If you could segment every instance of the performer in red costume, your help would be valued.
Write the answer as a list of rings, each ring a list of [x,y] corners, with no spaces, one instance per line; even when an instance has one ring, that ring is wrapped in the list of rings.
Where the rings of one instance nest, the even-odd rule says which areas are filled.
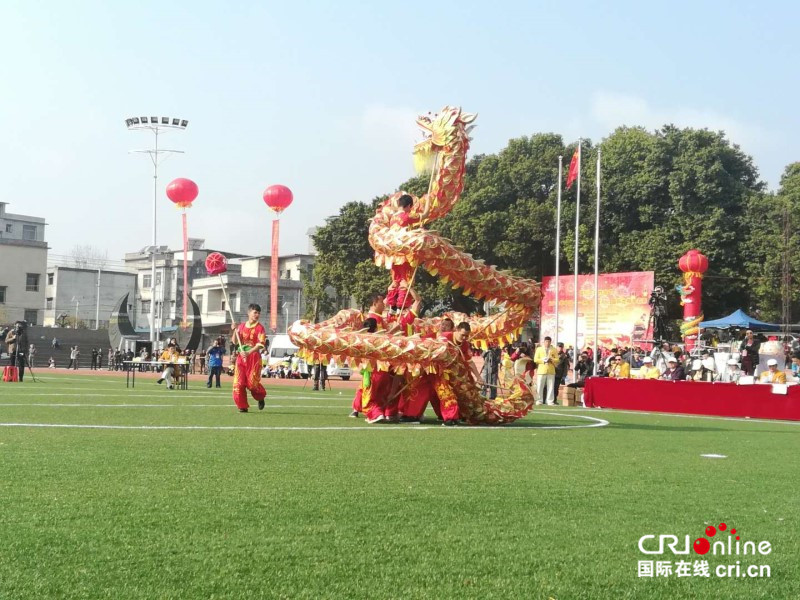
[[[437,375],[430,373],[423,373],[416,377],[413,377],[401,396],[399,409],[401,414],[400,421],[404,423],[420,423],[422,419],[429,401],[437,417],[441,420],[442,416],[439,401],[434,388]],[[454,331],[454,324],[452,320],[446,317],[441,321],[439,333],[450,332]],[[427,335],[423,335],[422,338],[437,338],[435,332]]]
[[[379,294],[375,294],[372,298],[370,308],[367,314],[367,319],[371,318],[376,320],[376,330],[381,330],[386,329],[383,315],[385,310],[385,295],[381,293]]]
[[[387,292],[386,301],[391,308],[399,308],[405,305],[407,291],[410,287],[413,274],[413,268],[407,261],[399,264],[393,264],[391,268],[392,281]],[[427,217],[428,209],[418,215],[412,214],[413,200],[412,196],[405,194],[398,198],[397,203],[401,210],[391,217],[390,226],[409,228],[417,225]]]
[[[265,347],[266,339],[266,332],[263,326],[259,322],[261,307],[257,304],[250,304],[248,308],[248,321],[237,326],[232,326],[232,339],[239,347],[236,361],[233,385],[233,399],[239,411],[244,413],[248,412],[247,389],[258,403],[259,410],[263,410],[265,406],[266,391],[260,381],[261,369],[261,350]]]
[[[383,314],[385,310],[384,298],[384,294],[380,293],[373,295],[367,317],[362,326],[369,333],[374,333],[385,329],[385,326]],[[352,410],[349,416],[353,418],[358,418],[359,414],[364,412],[363,407],[369,403],[362,400],[364,389],[363,382],[365,377],[371,378],[371,368],[369,368],[369,375],[365,374],[366,369],[362,370],[362,385],[356,392],[352,405]]]
[[[400,393],[405,383],[405,378],[396,375],[392,372],[390,372],[391,383],[388,396],[385,400],[384,415],[385,420],[395,423],[400,421],[399,409],[400,397]],[[399,316],[396,325],[399,329],[399,334],[407,336],[413,335],[413,321],[418,318],[421,306],[421,299],[415,290],[411,287],[408,291],[413,301],[411,307],[403,310]]]
[[[372,385],[372,366],[368,364],[361,371],[361,384],[355,395],[352,405],[352,412],[348,415],[353,418],[357,418],[360,413],[364,412],[364,406],[369,405],[371,399]],[[377,320],[373,317],[366,318],[362,325],[362,331],[369,333],[376,333],[377,329]]]
[[[456,396],[449,382],[450,374],[446,371],[436,377],[434,387],[440,403],[440,407],[445,426],[453,426],[458,424],[459,418],[459,409]],[[469,323],[465,321],[460,323],[454,331],[442,333],[439,337],[460,348],[461,359],[465,361],[473,378],[477,382],[480,376],[471,357],[471,348],[468,340],[471,331]]]

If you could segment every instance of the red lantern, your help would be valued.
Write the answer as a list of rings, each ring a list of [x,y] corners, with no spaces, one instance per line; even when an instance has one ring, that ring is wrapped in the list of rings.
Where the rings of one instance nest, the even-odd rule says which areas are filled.
[[[708,258],[699,251],[695,249],[690,250],[679,259],[679,268],[685,273],[705,273],[708,268]]]
[[[185,178],[177,178],[167,185],[166,191],[168,198],[179,207],[184,208],[190,207],[192,203],[196,198],[199,192],[198,187],[193,181]]]
[[[269,208],[279,214],[289,206],[293,200],[293,195],[290,189],[283,185],[272,185],[265,190],[263,194],[263,199]]]

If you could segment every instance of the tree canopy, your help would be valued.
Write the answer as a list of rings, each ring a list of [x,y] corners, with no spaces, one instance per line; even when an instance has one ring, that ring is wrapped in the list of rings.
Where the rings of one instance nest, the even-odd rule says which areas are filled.
[[[787,220],[800,209],[800,162],[787,166],[778,194],[767,193],[752,159],[720,132],[667,125],[653,132],[639,127],[620,127],[598,145],[583,139],[579,252],[579,272],[593,272],[596,159],[601,152],[601,272],[654,270],[656,283],[671,291],[680,280],[678,260],[688,249],[697,248],[709,257],[709,267],[703,290],[704,313],[711,318],[741,308],[758,311],[763,319],[779,319],[781,306],[781,267],[786,256],[794,273],[800,266],[800,234],[783,235]],[[498,154],[476,155],[468,160],[463,195],[449,215],[428,225],[476,257],[521,276],[538,279],[555,273],[556,206],[558,190],[558,156],[563,157],[564,180],[576,144],[565,144],[561,136],[550,132],[512,139]],[[351,295],[362,306],[374,292],[386,289],[389,273],[372,265],[373,252],[367,241],[368,223],[381,197],[369,202],[349,202],[314,237],[320,256],[314,271],[315,290],[306,290],[313,295],[328,289],[329,311],[344,305]],[[577,185],[562,190],[560,273],[572,273]],[[460,294],[419,273],[415,285],[424,296],[427,308],[474,308]],[[419,196],[427,190],[428,176],[419,176],[403,183],[398,187]],[[678,293],[671,293],[670,317],[679,318]],[[798,290],[792,287],[792,301],[800,301]]]

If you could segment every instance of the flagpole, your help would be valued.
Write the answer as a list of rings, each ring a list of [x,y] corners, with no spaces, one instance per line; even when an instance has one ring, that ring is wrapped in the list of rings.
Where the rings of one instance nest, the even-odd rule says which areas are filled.
[[[560,270],[560,233],[561,211],[562,179],[563,156],[558,156],[558,181],[557,204],[556,227],[556,245],[555,268],[555,325],[554,344],[557,346],[559,339],[559,300],[560,294],[559,290]]]
[[[578,291],[579,255],[579,234],[580,212],[581,171],[581,140],[579,137],[578,146],[577,183],[576,218],[575,223],[574,271],[574,325],[575,329],[574,334],[573,359],[573,380],[577,379],[577,364],[579,351],[578,344],[578,322],[579,316],[578,305],[579,295]]]
[[[596,185],[597,190],[596,209],[595,238],[595,242],[594,265],[595,269],[594,276],[594,320],[595,324],[594,339],[594,352],[595,358],[593,366],[593,375],[597,375],[597,358],[599,350],[599,268],[599,250],[600,228],[601,179],[601,150],[598,145],[597,162]]]

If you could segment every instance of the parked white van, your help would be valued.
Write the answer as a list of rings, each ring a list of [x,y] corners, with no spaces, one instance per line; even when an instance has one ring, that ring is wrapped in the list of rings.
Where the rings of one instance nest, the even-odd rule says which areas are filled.
[[[288,335],[276,335],[269,339],[269,349],[265,366],[273,367],[289,361],[291,356],[295,355],[299,351],[298,347],[294,345]],[[298,369],[304,379],[308,377],[308,369],[306,361],[301,359]]]

